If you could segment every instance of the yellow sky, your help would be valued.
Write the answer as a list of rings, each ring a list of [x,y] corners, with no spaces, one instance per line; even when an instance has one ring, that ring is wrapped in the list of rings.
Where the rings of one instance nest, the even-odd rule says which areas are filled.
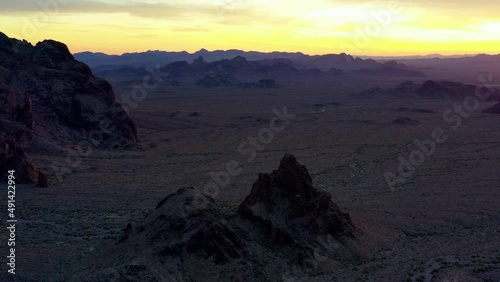
[[[0,5],[0,30],[11,37],[22,38],[34,43],[47,38],[65,42],[72,52],[90,51],[117,54],[150,50],[186,51],[193,52],[203,48],[210,50],[221,49],[237,49],[263,51],[299,51],[311,54],[338,53],[344,52],[356,55],[392,55],[489,53],[500,54],[500,4],[498,0],[455,1],[449,0],[407,0],[383,1],[349,0],[310,0],[306,1],[278,0],[187,0],[180,1],[84,0],[22,0],[18,1],[3,1]]]

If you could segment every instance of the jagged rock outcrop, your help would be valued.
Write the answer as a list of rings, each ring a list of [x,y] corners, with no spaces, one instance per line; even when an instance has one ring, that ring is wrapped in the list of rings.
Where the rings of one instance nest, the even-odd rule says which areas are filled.
[[[189,253],[194,253],[214,258],[217,263],[225,263],[230,260],[247,256],[246,247],[250,244],[246,234],[252,233],[256,224],[272,242],[281,243],[294,247],[299,247],[300,251],[311,251],[311,246],[315,246],[315,240],[320,237],[330,236],[335,239],[354,238],[356,231],[348,214],[341,211],[328,193],[320,191],[313,187],[311,178],[305,166],[299,164],[293,155],[285,155],[278,169],[269,174],[260,174],[250,193],[238,209],[238,214],[246,223],[242,225],[233,216],[229,215],[209,197],[192,188],[182,189],[160,201],[153,212],[147,216],[137,228],[133,229],[129,226],[126,230],[121,244],[140,244],[144,248],[155,250],[156,256],[182,256]]]
[[[278,241],[290,241],[301,240],[301,238],[294,238],[299,234],[305,237],[309,235],[330,235],[335,238],[355,236],[355,229],[348,214],[341,211],[339,207],[332,201],[330,194],[320,191],[313,187],[311,178],[305,166],[299,164],[293,155],[285,155],[278,168],[270,174],[260,174],[250,193],[239,207],[238,212],[243,217],[249,219],[262,226],[272,239]]]
[[[199,58],[193,60],[192,66],[195,67],[202,67],[206,65],[206,63],[203,57],[201,56],[197,57]]]
[[[9,147],[1,161],[3,166],[15,167],[18,183],[33,183],[38,181],[40,187],[46,186],[48,182],[45,176],[38,173],[28,159],[25,152],[26,148],[43,150],[48,146],[59,150],[69,144],[88,140],[93,146],[108,147],[120,147],[134,145],[137,141],[137,131],[135,125],[121,106],[115,100],[115,95],[111,86],[107,81],[94,76],[88,66],[74,59],[67,46],[57,41],[47,40],[38,43],[34,46],[27,42],[10,38],[0,32],[0,127],[2,134],[1,148]]]
[[[269,174],[260,174],[249,195],[239,207],[237,212],[232,212],[216,203],[211,197],[205,195],[193,188],[184,188],[166,197],[157,204],[154,210],[135,227],[129,224],[123,229],[123,235],[111,245],[103,248],[100,252],[89,257],[87,262],[77,265],[78,271],[72,281],[109,281],[123,277],[143,281],[253,281],[254,277],[266,275],[269,281],[275,281],[283,274],[277,269],[264,274],[255,272],[251,266],[256,264],[258,268],[273,268],[273,263],[278,260],[290,265],[306,267],[317,259],[319,255],[340,258],[352,258],[355,251],[350,244],[360,232],[354,227],[348,214],[343,212],[333,203],[329,194],[318,190],[312,186],[312,180],[306,168],[298,163],[293,155],[285,155],[278,169]],[[185,271],[175,277],[172,269],[193,269],[200,273]],[[214,266],[221,271],[213,272]]]
[[[49,139],[58,139],[63,142],[71,136],[76,140],[83,140],[82,131],[103,133],[99,145],[107,147],[114,146],[119,139],[124,143],[133,144],[137,142],[137,132],[134,124],[120,105],[115,102],[115,95],[111,86],[107,81],[94,77],[90,68],[83,63],[75,60],[65,44],[48,39],[33,46],[27,42],[9,38],[0,32],[0,94],[2,98],[0,108],[0,120],[16,120],[22,122],[28,130],[34,130],[43,137]],[[43,125],[37,129],[37,124]]]

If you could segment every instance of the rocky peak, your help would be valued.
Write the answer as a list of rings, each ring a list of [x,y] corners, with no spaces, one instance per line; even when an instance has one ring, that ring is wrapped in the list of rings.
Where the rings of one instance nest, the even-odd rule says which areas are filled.
[[[253,185],[251,192],[239,207],[238,211],[241,216],[252,220],[264,226],[269,234],[288,234],[285,236],[294,237],[294,233],[291,229],[314,235],[330,235],[334,237],[347,236],[354,237],[354,227],[347,213],[343,213],[331,199],[330,193],[320,191],[313,187],[311,178],[305,166],[299,164],[293,155],[285,155],[281,161],[278,169],[269,174],[260,174],[257,180]]]
[[[44,56],[54,61],[62,62],[71,61],[75,60],[73,56],[70,52],[67,46],[63,43],[52,40],[45,40],[38,43],[34,46],[33,55],[34,53],[34,60],[36,57],[36,55]]]
[[[276,171],[274,179],[277,184],[276,189],[278,189],[280,193],[287,196],[291,200],[297,199],[299,197],[303,199],[309,198],[313,193],[314,188],[312,185],[312,180],[305,166],[298,163],[296,159],[293,155],[285,155],[281,161],[277,171]]]
[[[204,56],[199,56],[198,58],[193,60],[193,64],[196,65],[204,65],[206,63],[203,57]]]
[[[236,58],[231,59],[231,62],[239,63],[243,63],[247,62],[247,59],[245,57],[239,56],[234,57]]]
[[[11,41],[9,37],[3,33],[1,31],[0,34],[0,47],[12,47]]]

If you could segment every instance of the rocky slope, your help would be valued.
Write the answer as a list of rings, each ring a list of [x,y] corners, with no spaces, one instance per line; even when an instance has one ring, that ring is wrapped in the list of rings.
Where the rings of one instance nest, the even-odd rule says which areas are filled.
[[[3,149],[0,167],[15,167],[26,172],[17,182],[35,182],[38,178],[38,172],[32,172],[32,166],[24,153],[23,147],[32,150],[60,150],[70,143],[78,144],[84,141],[92,146],[119,147],[136,144],[137,140],[137,133],[135,125],[119,104],[115,102],[115,96],[111,85],[106,81],[94,76],[88,66],[74,59],[67,46],[62,43],[50,40],[39,42],[34,46],[27,42],[9,38],[0,31],[0,126],[2,130],[0,144]]]

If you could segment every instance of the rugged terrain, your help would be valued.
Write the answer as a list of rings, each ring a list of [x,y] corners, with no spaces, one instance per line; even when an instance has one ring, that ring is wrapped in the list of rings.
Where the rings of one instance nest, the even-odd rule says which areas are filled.
[[[371,88],[396,89],[406,80],[421,87],[427,81],[440,82],[442,77],[340,76],[284,76],[276,80],[277,88],[204,87],[195,84],[173,85],[166,80],[147,91],[145,99],[131,108],[128,100],[134,87],[141,86],[144,74],[131,74],[128,78],[110,77],[117,101],[128,107],[140,138],[140,147],[116,150],[97,147],[90,154],[80,155],[76,165],[58,181],[42,189],[28,185],[18,184],[19,248],[18,278],[30,281],[67,281],[86,268],[91,274],[103,269],[95,265],[109,266],[105,277],[119,281],[140,277],[145,281],[160,277],[199,281],[208,281],[215,277],[223,281],[498,281],[500,276],[498,186],[500,151],[500,127],[497,115],[484,111],[493,107],[497,101],[481,100],[478,108],[463,115],[454,112],[455,106],[474,94],[465,90],[456,98],[448,92],[438,98],[414,95],[382,95],[376,98],[351,95]],[[307,169],[307,175],[300,169],[291,175],[301,175],[303,191],[308,191],[309,180],[316,190],[304,198],[324,204],[331,197],[336,204],[322,205],[327,213],[344,219],[340,225],[326,220],[312,221],[303,205],[277,213],[264,204],[275,197],[260,195],[269,188],[281,196],[279,169],[272,173],[285,154],[293,154]],[[345,235],[354,234],[356,243],[346,248],[334,238],[327,239],[303,265],[298,258],[295,247],[276,245],[271,239],[285,238],[272,230],[283,230],[302,246],[312,246],[317,237],[291,232],[289,227],[302,221],[317,230],[332,226],[343,226]],[[178,233],[164,225],[164,216],[183,217],[178,205],[191,197],[206,199],[202,214],[187,213],[198,218],[189,222],[201,224],[171,225],[185,231]],[[48,179],[57,179],[57,172],[51,168],[54,162],[64,163],[69,155],[59,151],[33,150],[26,148],[32,163],[47,170]],[[449,74],[447,80],[485,89],[476,76],[461,80]],[[36,100],[32,97],[35,127],[61,124],[57,118],[37,126]],[[209,244],[201,244],[190,236],[177,237],[173,234],[200,234]],[[389,171],[400,178],[397,186],[389,185],[386,176]],[[165,256],[156,255],[147,242],[168,250]],[[76,136],[63,144],[76,147],[80,137]],[[284,193],[283,204],[293,203],[293,195]],[[150,237],[140,233],[141,226],[152,232]],[[138,258],[133,257],[136,249],[146,253]],[[451,112],[452,122],[443,119],[444,114]],[[149,276],[150,268],[164,270]],[[159,234],[178,239],[164,241]],[[280,117],[287,122],[275,122]],[[347,224],[346,212],[352,224]]]
[[[270,174],[261,174],[254,184],[251,192],[240,206],[237,213],[233,212],[217,204],[214,199],[191,187],[181,189],[160,201],[152,212],[145,217],[137,226],[127,225],[121,238],[88,258],[86,264],[79,264],[75,271],[79,273],[71,279],[75,281],[106,281],[123,279],[133,281],[171,281],[200,280],[213,281],[241,279],[254,280],[254,275],[248,267],[253,266],[267,268],[262,262],[262,255],[273,261],[281,261],[287,266],[305,270],[317,264],[316,259],[320,255],[338,256],[336,264],[343,264],[361,256],[356,249],[358,237],[362,237],[362,232],[355,229],[349,215],[343,212],[333,203],[329,194],[318,190],[312,186],[312,180],[306,168],[298,163],[293,155],[285,155],[278,168]],[[234,268],[235,273],[205,273],[201,277],[200,272],[219,265]],[[281,280],[282,272],[270,268],[268,273],[259,274],[263,280]],[[184,262],[191,258],[193,265],[186,266]],[[189,268],[197,268],[198,272],[182,271]]]

